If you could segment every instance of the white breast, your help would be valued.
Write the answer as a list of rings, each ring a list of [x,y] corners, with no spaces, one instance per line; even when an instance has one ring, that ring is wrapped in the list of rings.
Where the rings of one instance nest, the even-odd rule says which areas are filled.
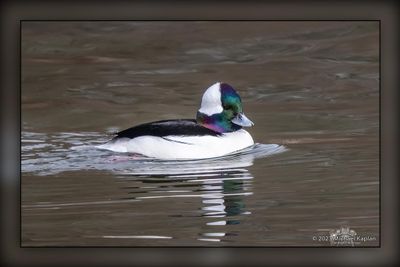
[[[254,142],[250,134],[246,131],[242,129],[231,133],[225,133],[220,136],[168,136],[164,137],[147,136],[143,136],[132,139],[126,138],[122,138],[99,146],[99,148],[111,150],[117,152],[123,152],[138,153],[150,157],[161,159],[196,159],[216,157],[222,156],[245,148],[254,144]]]

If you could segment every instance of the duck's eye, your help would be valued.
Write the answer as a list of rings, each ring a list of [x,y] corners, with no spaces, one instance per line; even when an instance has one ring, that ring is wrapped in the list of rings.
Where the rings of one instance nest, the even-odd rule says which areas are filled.
[[[228,110],[233,109],[233,106],[229,104],[228,104],[224,106],[224,109]]]

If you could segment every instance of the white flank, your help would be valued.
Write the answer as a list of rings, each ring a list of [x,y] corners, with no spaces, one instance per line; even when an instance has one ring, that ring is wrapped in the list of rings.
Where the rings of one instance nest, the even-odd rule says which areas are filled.
[[[164,137],[146,136],[141,136],[133,139],[125,138],[118,139],[99,146],[100,149],[105,149],[117,152],[123,152],[138,153],[149,157],[168,160],[179,159],[197,159],[219,157],[248,147],[254,144],[254,142],[250,134],[246,131],[242,129],[237,131],[229,133],[225,133],[220,136],[168,136]]]
[[[221,113],[223,110],[221,99],[220,85],[219,81],[208,88],[203,95],[201,105],[199,112],[200,112],[209,116],[214,114]]]

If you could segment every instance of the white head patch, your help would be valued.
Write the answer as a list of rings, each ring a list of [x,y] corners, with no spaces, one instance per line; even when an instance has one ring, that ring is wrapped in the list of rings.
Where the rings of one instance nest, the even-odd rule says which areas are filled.
[[[221,113],[223,110],[221,99],[220,82],[217,82],[208,88],[203,95],[201,105],[199,112],[200,112],[209,116],[213,115],[214,114]]]

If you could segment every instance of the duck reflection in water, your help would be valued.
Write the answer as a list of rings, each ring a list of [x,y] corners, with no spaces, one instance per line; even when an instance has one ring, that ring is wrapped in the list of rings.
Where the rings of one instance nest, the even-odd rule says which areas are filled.
[[[197,240],[204,241],[215,241],[213,242],[229,241],[229,239],[223,240],[229,236],[235,236],[235,234],[224,230],[223,226],[230,225],[240,224],[240,219],[242,215],[248,215],[252,213],[245,210],[245,197],[252,194],[251,187],[253,176],[246,170],[222,173],[208,181],[203,182],[202,186],[202,206],[203,216],[210,218],[210,221],[206,223],[206,232],[200,233],[201,237]]]
[[[147,199],[174,198],[201,198],[200,217],[207,218],[205,225],[199,230],[197,241],[230,242],[235,235],[235,225],[240,224],[242,217],[252,214],[246,208],[245,202],[246,196],[252,195],[252,185],[253,175],[249,172],[248,167],[252,166],[255,158],[268,156],[285,150],[283,146],[255,144],[255,147],[241,153],[214,159],[182,161],[144,161],[140,164],[135,163],[135,167],[122,173],[124,178],[141,182],[139,191],[131,192],[131,198],[143,201]],[[172,217],[186,217],[182,214],[193,214],[199,207],[195,205],[191,211],[182,210],[180,215]]]

